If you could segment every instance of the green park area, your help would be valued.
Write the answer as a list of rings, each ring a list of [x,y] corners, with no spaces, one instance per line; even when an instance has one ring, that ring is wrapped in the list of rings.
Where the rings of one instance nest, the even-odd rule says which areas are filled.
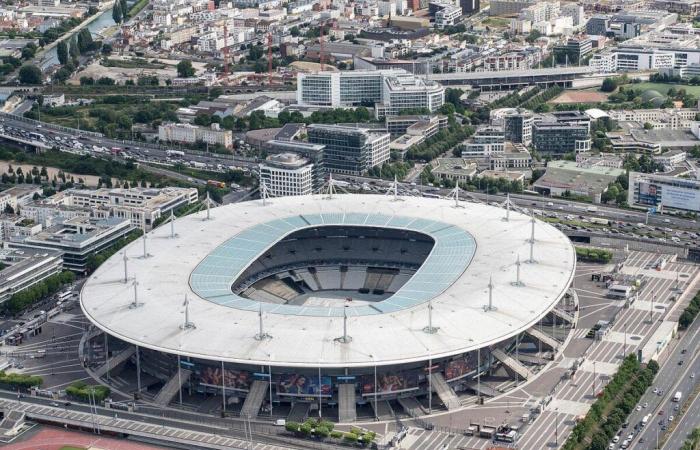
[[[689,94],[700,97],[700,86],[689,85],[685,84],[669,83],[664,83],[645,82],[636,84],[632,85],[636,89],[643,91],[651,90],[655,90],[662,94],[666,94],[669,89],[673,88],[677,91],[683,89]]]

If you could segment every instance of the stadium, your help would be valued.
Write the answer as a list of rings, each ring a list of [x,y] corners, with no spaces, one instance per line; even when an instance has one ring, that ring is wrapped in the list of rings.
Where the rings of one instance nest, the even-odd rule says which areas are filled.
[[[550,225],[506,207],[431,198],[343,194],[276,198],[228,205],[180,218],[151,232],[111,257],[88,279],[81,291],[81,308],[94,327],[88,335],[86,358],[95,375],[119,381],[115,388],[161,405],[185,403],[192,407],[251,417],[282,417],[299,420],[310,414],[343,422],[393,418],[397,413],[412,416],[462,407],[532,377],[554,355],[572,325],[575,306],[568,294],[576,266],[575,251],[567,237]],[[105,352],[101,360],[90,350],[104,341]]]

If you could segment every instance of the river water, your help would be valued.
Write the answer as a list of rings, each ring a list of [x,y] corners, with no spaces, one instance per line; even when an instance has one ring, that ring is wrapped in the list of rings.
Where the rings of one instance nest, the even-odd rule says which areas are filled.
[[[91,32],[94,37],[103,30],[112,26],[116,24],[115,23],[112,17],[112,10],[110,9],[102,12],[98,12],[99,16],[86,27]],[[56,47],[54,47],[46,53],[41,63],[42,68],[46,68],[52,65],[58,64],[57,51]]]

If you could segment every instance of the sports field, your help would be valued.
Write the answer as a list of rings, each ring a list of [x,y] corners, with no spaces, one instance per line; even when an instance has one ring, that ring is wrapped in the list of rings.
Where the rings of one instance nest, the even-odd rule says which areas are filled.
[[[626,85],[623,87],[626,89],[634,88],[633,89],[645,91],[648,90],[655,90],[662,94],[666,94],[669,89],[673,88],[677,90],[684,89],[686,90],[686,92],[694,96],[700,96],[700,86],[695,86],[682,84],[670,83],[659,83],[646,82],[642,83]]]

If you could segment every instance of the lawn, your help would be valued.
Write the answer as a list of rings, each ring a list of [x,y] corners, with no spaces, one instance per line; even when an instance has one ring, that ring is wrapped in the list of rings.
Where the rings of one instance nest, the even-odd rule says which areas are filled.
[[[673,88],[677,90],[681,89],[685,89],[687,93],[696,96],[700,96],[700,86],[694,86],[682,84],[672,83],[661,83],[643,82],[643,83],[624,85],[625,89],[631,88],[638,89],[645,91],[650,89],[655,90],[662,94],[666,94],[669,89]]]

